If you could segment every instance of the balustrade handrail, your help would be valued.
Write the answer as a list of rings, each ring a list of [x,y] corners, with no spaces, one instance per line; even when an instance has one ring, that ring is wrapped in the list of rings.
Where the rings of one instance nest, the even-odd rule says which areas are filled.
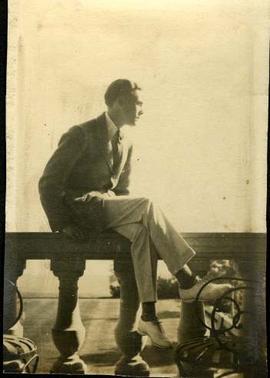
[[[114,252],[118,252],[125,251],[130,248],[130,241],[113,231],[107,231],[100,234],[91,233],[87,241],[80,242],[68,239],[63,235],[58,233],[42,232],[7,232],[5,242],[5,254],[7,258],[10,253],[15,253],[19,258],[26,259],[49,259],[52,257],[62,257],[70,255],[79,255],[87,259],[105,260],[114,258]],[[265,261],[266,237],[266,233],[183,233],[182,235],[185,239],[197,252],[195,259],[205,260],[214,259],[234,259],[248,261]]]
[[[51,260],[51,270],[59,280],[59,288],[58,307],[55,324],[52,330],[53,341],[60,354],[53,366],[52,372],[59,373],[84,373],[88,371],[86,365],[79,355],[79,350],[84,340],[85,334],[85,329],[81,320],[78,302],[78,280],[84,273],[87,260],[115,260],[115,270],[120,278],[121,284],[121,296],[119,318],[115,331],[116,342],[123,355],[116,364],[115,375],[149,376],[149,367],[139,354],[143,348],[143,340],[141,335],[134,330],[135,322],[139,309],[139,303],[138,296],[130,251],[130,241],[113,231],[107,231],[100,234],[90,233],[88,241],[80,242],[69,239],[60,233],[28,232],[7,232],[5,240],[5,277],[16,284],[18,278],[23,274],[27,260]],[[194,249],[197,253],[189,263],[194,271],[199,273],[207,271],[209,264],[209,260],[230,259],[235,260],[239,270],[240,276],[263,280],[265,274],[266,258],[266,234],[262,233],[182,233],[184,238]],[[179,329],[184,333],[178,335],[179,340],[184,338],[189,339],[195,335],[203,336],[205,331],[197,318],[198,310],[197,303],[191,305],[182,303]],[[13,318],[16,310],[16,295],[6,287],[5,292],[5,314],[4,319]],[[245,306],[257,308],[265,303],[262,296],[253,296],[247,301]],[[19,321],[8,331],[22,337],[23,327]],[[263,325],[262,311],[257,311],[258,320],[256,324]],[[260,282],[258,289],[263,294],[263,286]],[[7,306],[10,301],[11,306]]]

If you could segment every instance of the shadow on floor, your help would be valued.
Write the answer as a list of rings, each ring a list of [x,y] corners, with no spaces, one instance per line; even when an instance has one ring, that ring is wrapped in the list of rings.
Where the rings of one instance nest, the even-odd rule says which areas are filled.
[[[160,349],[150,345],[151,346],[146,346],[142,353],[142,357],[146,360],[149,365],[153,367],[155,366],[174,365],[175,365],[174,356],[174,352],[176,344],[175,342],[172,349]]]
[[[100,366],[112,366],[117,362],[121,355],[121,353],[117,350],[112,350],[104,349],[102,352],[102,350],[98,353],[94,353],[81,355],[81,357],[85,362],[87,364],[94,364]]]
[[[106,322],[112,322],[116,323],[118,319],[119,318],[113,318],[115,317],[111,318],[97,317],[95,318],[91,317],[85,318],[87,317],[83,317],[82,320],[85,327],[87,328],[88,325],[92,323],[90,322],[97,321],[105,321],[106,319]]]
[[[158,318],[161,319],[166,319],[179,318],[180,314],[179,311],[163,311],[158,313]]]
[[[142,356],[147,362],[150,366],[155,367],[167,365],[175,365],[174,356],[174,349],[176,343],[172,349],[166,349],[162,350],[152,346],[146,346],[142,353]],[[98,366],[113,366],[120,359],[121,353],[117,349],[113,349],[109,350],[105,349],[97,353],[85,354],[81,355],[81,358],[88,364],[94,364]]]

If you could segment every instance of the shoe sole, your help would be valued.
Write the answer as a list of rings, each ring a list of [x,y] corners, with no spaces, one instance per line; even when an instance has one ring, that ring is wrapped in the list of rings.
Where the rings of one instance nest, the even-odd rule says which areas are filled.
[[[211,304],[215,304],[215,302],[221,298],[221,297],[227,293],[226,291],[223,293],[218,297],[214,299],[207,299],[209,298],[202,299],[201,297],[195,298],[185,299],[180,297],[180,301],[181,300],[186,303],[205,302],[204,303],[211,305]],[[230,289],[228,289],[228,294],[230,294]]]
[[[229,294],[231,289],[232,288],[228,287],[227,290],[220,294],[221,295],[214,299],[202,299],[201,296],[199,296],[196,298],[191,298],[187,299],[181,298],[181,291],[179,291],[179,294],[180,300],[186,303],[205,302],[203,303],[209,304],[213,304],[221,297],[228,292]]]
[[[180,298],[181,301],[188,304],[199,302],[200,303],[204,303],[210,305],[214,305],[215,303],[219,298],[215,299],[216,300],[202,299],[182,299]]]
[[[159,349],[172,349],[172,345],[166,346],[161,346],[153,342],[151,338],[151,341],[152,345]]]
[[[146,333],[138,329],[137,332],[142,336],[148,336],[150,338],[152,345],[160,349],[171,349],[172,347],[172,345],[168,346],[161,346],[160,344],[156,344],[155,341],[154,343],[150,336]]]
[[[205,303],[212,304],[210,303],[214,304],[215,300],[214,301],[210,300],[203,299],[197,298],[199,299],[184,299],[180,298],[181,301],[186,303],[190,303],[188,304],[192,303],[201,302],[199,303],[203,302]]]

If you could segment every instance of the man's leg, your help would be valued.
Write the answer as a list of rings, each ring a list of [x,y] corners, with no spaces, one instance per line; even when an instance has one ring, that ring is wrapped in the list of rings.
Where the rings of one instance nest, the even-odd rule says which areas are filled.
[[[113,228],[119,233],[131,240],[131,253],[136,282],[142,307],[142,315],[138,325],[138,332],[142,335],[148,335],[151,339],[153,344],[160,348],[171,348],[171,341],[168,339],[162,326],[156,315],[155,306],[156,299],[157,265],[158,257],[154,247],[149,236],[149,232],[143,224],[139,223],[133,223]]]
[[[194,298],[200,288],[196,283],[195,277],[186,264],[195,254],[193,250],[176,231],[158,207],[153,204],[153,202],[146,198],[135,198],[124,196],[111,199],[104,199],[103,208],[106,227],[114,229],[129,239],[132,243],[131,251],[137,285],[141,302],[143,303],[143,315],[148,316],[152,316],[154,312],[156,296],[154,272],[157,262],[153,263],[151,256],[154,250],[150,248],[150,242],[151,240],[159,256],[163,259],[171,273],[175,275],[184,291],[187,298]],[[138,326],[138,332],[142,334],[146,334],[150,336],[152,343],[162,348],[169,348],[171,344],[167,337],[161,324],[157,319],[144,320],[142,317]],[[215,294],[220,293],[215,287]],[[191,287],[191,292],[187,289]]]
[[[125,226],[136,223],[140,223],[144,225],[146,230],[141,229],[140,234],[136,233],[136,237],[138,241],[133,248],[133,259],[141,268],[144,263],[148,269],[150,259],[149,236],[153,243],[158,254],[166,264],[169,270],[178,280],[181,290],[181,299],[188,301],[194,301],[198,293],[204,284],[204,281],[198,281],[186,264],[195,255],[195,251],[191,248],[171,224],[161,210],[149,198],[134,198],[127,196],[121,196],[110,199],[104,199],[104,212],[105,222],[108,228],[116,228],[120,226]],[[207,300],[214,301],[221,295],[231,287],[227,284],[221,284],[217,285],[212,283],[207,286],[200,295],[200,299],[204,301]],[[144,276],[138,277],[138,280],[142,281],[141,286],[147,285],[151,285],[151,281],[145,281]],[[147,248],[138,251],[136,246],[147,245]]]
[[[127,196],[121,196],[110,199],[104,199],[104,214],[107,228],[115,228],[133,223],[140,223],[144,225],[149,234],[158,254],[166,264],[170,272],[175,275],[179,270],[183,268],[188,261],[195,255],[195,251],[191,248],[174,228],[159,208],[148,198],[134,198]]]
[[[115,227],[113,229],[131,241],[131,253],[139,296],[141,302],[153,302],[157,301],[156,288],[157,258],[154,251],[150,246],[150,241],[148,232],[146,228],[143,224],[137,223],[133,223]]]

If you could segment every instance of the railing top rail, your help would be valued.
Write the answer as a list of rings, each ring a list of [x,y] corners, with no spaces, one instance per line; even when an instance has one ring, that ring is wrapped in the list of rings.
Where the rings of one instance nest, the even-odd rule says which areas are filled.
[[[96,259],[100,260],[113,259],[116,251],[118,253],[130,251],[130,241],[113,231],[107,231],[100,234],[91,233],[87,241],[81,242],[73,241],[60,234],[45,232],[10,232],[6,233],[6,256],[12,254],[25,259],[49,259],[53,257],[58,256],[63,258],[78,255],[87,259]],[[197,252],[197,258],[206,259],[228,259],[232,258],[246,260],[264,260],[266,247],[266,234],[262,233],[183,233],[182,235],[187,241]]]

